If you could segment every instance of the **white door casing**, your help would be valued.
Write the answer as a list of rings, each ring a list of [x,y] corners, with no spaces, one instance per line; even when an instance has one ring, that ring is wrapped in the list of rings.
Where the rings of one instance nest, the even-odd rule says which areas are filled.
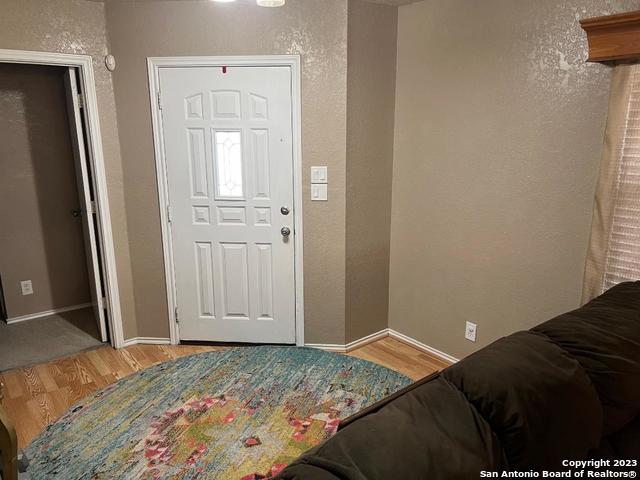
[[[164,149],[161,153],[166,190],[165,205],[169,218],[164,226],[170,231],[164,254],[169,246],[173,289],[169,290],[170,302],[179,309],[180,339],[236,342],[277,343],[301,343],[300,307],[302,303],[295,293],[302,288],[297,284],[296,257],[299,240],[294,233],[299,221],[299,198],[294,194],[299,172],[295,167],[298,127],[293,120],[298,106],[294,93],[294,79],[291,65],[223,65],[156,68],[149,74],[152,86],[155,81],[162,98],[153,122],[156,141],[163,140]],[[290,236],[282,235],[282,227],[290,230]],[[282,206],[290,211],[282,214]]]
[[[103,302],[101,272],[99,262],[97,236],[93,217],[95,213],[92,199],[89,172],[89,165],[87,159],[81,108],[78,89],[76,68],[70,67],[65,73],[65,86],[67,101],[67,108],[74,158],[76,181],[81,211],[81,218],[90,288],[91,298],[98,329],[103,342],[107,341],[106,317]]]

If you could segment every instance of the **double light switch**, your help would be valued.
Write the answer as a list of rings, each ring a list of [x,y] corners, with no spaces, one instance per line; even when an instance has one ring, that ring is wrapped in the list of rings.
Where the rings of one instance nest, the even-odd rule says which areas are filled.
[[[311,166],[311,201],[328,201],[328,196],[327,189],[328,179],[327,166]]]

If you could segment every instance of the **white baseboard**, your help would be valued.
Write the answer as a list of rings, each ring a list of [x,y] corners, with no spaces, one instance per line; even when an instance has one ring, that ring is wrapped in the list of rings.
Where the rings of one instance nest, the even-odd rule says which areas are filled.
[[[389,335],[388,330],[390,329],[386,328],[382,330],[366,336],[359,339],[351,342],[345,345],[345,348],[347,353],[361,347],[387,337]]]
[[[418,349],[437,357],[450,363],[457,363],[459,359],[446,353],[432,347],[401,333],[396,331],[392,329],[388,329],[390,337],[407,344]]]
[[[316,348],[337,353],[346,353],[388,336],[388,329],[384,329],[344,345],[336,344],[313,344],[305,343],[306,347]]]
[[[169,345],[171,342],[169,338],[155,337],[133,337],[135,338],[128,339],[123,342],[123,347],[126,347],[138,344],[163,345]]]
[[[57,314],[90,307],[94,304],[91,303],[83,303],[85,304],[80,304],[66,307],[62,307],[45,311],[35,313],[26,315],[19,316],[7,319],[7,324],[12,324],[35,319]]]
[[[424,352],[439,358],[449,363],[457,363],[459,359],[394,330],[387,328],[369,335],[344,345],[338,344],[320,344],[308,343],[304,345],[307,347],[316,348],[327,351],[338,353],[347,353],[383,338],[390,337]],[[171,343],[169,338],[149,337],[135,337],[124,341],[124,347],[140,344],[163,345],[167,345]]]
[[[387,328],[344,345],[336,344],[305,344],[305,346],[338,353],[347,353],[361,347],[387,337],[390,337],[424,352],[432,355],[452,364],[458,362],[459,359],[432,347],[401,333],[389,328]]]

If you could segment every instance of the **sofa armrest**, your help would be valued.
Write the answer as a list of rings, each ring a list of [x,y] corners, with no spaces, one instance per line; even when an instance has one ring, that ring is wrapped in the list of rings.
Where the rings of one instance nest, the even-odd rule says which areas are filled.
[[[340,430],[355,421],[379,410],[391,402],[407,393],[439,377],[442,372],[438,371],[431,374],[417,381],[365,408],[341,421],[338,428]]]

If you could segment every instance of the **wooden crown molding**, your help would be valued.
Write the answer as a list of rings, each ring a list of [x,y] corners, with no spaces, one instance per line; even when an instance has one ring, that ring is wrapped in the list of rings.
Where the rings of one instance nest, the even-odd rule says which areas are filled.
[[[600,62],[616,60],[640,60],[640,10],[620,14],[583,19],[579,22],[587,35],[589,50],[588,62]]]

